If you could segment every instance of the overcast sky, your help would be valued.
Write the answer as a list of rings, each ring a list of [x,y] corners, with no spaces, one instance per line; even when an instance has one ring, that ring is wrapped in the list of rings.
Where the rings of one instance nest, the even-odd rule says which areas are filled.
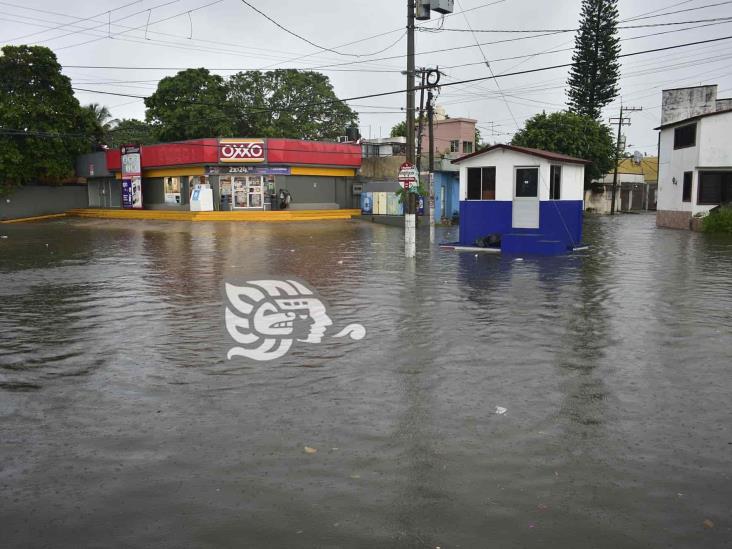
[[[404,89],[406,0],[247,0],[286,27],[317,44],[340,53],[322,51],[281,30],[239,0],[105,0],[91,1],[16,0],[2,2],[0,43],[47,45],[55,51],[75,87],[132,95],[150,95],[159,79],[187,67],[206,67],[224,76],[240,70],[281,67],[318,68],[330,77],[338,96],[344,98]],[[527,38],[533,34],[454,32],[448,29],[505,30],[574,29],[577,25],[582,0],[456,0],[455,14],[441,21],[437,14],[425,25],[446,30],[417,33],[417,66],[440,66],[446,74],[443,84],[491,75],[483,57],[488,59],[495,75],[567,63],[571,60],[574,32]],[[657,137],[653,129],[660,121],[661,89],[704,84],[719,84],[720,96],[732,95],[732,40],[622,59],[622,98],[626,105],[644,107],[643,112],[633,113],[627,139],[629,149],[655,154]],[[484,139],[506,143],[527,118],[543,110],[549,112],[564,109],[567,68],[443,87],[438,101],[451,117],[476,117]],[[732,3],[719,0],[620,0],[621,21],[641,16],[625,25],[642,25],[732,17]],[[732,35],[732,21],[621,30],[623,54]],[[403,119],[404,94],[352,101],[352,107],[360,113],[361,133],[366,137],[387,136],[392,125]],[[107,105],[116,118],[145,117],[141,99],[76,91],[82,104],[97,102]],[[619,98],[607,111],[605,118],[618,115]],[[130,67],[134,70],[72,67],[76,66]],[[171,70],[145,70],[140,67],[171,67]],[[494,42],[475,48],[476,39],[481,43]]]

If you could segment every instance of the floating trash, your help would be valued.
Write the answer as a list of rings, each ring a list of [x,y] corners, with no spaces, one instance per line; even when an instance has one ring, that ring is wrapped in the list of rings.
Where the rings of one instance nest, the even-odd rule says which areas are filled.
[[[495,413],[499,415],[502,415],[506,413],[507,411],[507,409],[503,407],[499,406],[496,406]]]
[[[310,455],[315,454],[319,451],[315,448],[307,446],[305,446],[304,449],[305,453]]]

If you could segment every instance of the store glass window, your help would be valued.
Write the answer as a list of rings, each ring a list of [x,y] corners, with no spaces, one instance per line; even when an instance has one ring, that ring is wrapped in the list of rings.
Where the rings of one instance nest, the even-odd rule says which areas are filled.
[[[180,177],[165,177],[164,181],[165,204],[181,204],[181,181]]]

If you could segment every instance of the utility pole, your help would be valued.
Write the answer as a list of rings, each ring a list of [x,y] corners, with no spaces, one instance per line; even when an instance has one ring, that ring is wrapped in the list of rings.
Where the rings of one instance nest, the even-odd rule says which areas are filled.
[[[415,0],[407,0],[408,11],[407,18],[407,84],[406,119],[407,136],[406,159],[407,163],[414,165],[415,159],[415,96],[414,92],[415,74],[415,14],[416,4]],[[405,203],[405,255],[409,258],[414,257],[416,253],[416,194],[407,191]]]
[[[614,160],[614,172],[612,188],[611,209],[610,215],[615,215],[616,203],[617,186],[618,172],[618,165],[620,158],[621,151],[622,129],[623,126],[630,126],[631,122],[630,118],[624,118],[624,113],[631,112],[642,111],[642,108],[624,107],[621,102],[620,115],[618,118],[610,118],[610,123],[612,124],[617,123],[618,126],[617,137]]]
[[[434,107],[435,97],[433,91],[438,85],[440,80],[441,75],[439,68],[426,71],[426,83],[428,87],[428,103],[427,107],[428,111],[429,139],[429,163],[428,186],[428,203],[429,217],[430,241],[434,243],[435,233],[435,203],[434,180],[434,155],[435,151],[434,138]]]
[[[417,145],[416,164],[418,173],[421,173],[422,163],[422,153],[423,155],[422,146],[424,118],[424,93],[425,89],[426,69],[422,68],[418,71],[421,75],[420,105],[419,110],[419,121],[417,133]]]

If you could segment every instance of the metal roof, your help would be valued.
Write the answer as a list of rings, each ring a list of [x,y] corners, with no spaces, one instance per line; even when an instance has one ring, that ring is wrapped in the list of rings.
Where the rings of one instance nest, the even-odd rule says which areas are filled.
[[[539,157],[546,159],[560,162],[582,164],[590,164],[593,162],[586,160],[550,151],[505,144],[497,144],[464,156],[452,161],[455,165],[467,159],[487,153],[500,148]]]

